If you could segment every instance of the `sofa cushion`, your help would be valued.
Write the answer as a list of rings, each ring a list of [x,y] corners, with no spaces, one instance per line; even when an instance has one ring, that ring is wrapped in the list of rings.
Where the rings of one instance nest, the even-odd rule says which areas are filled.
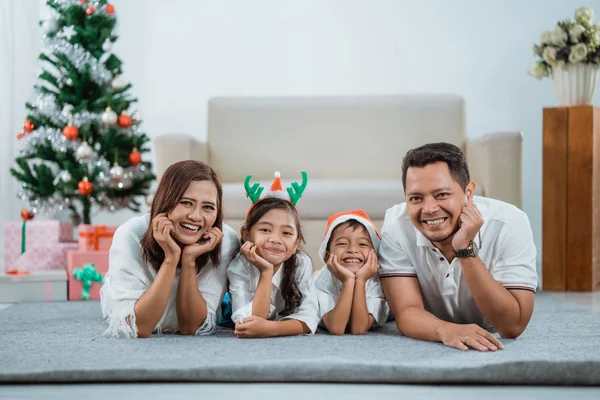
[[[354,209],[362,209],[373,219],[383,219],[386,210],[390,207],[404,201],[404,194],[401,181],[397,180],[337,180],[313,179],[310,179],[306,191],[298,203],[298,209],[302,219],[326,219],[331,215],[342,211]],[[251,205],[251,200],[246,196],[243,183],[223,183],[223,202],[226,219],[245,219],[247,211]],[[257,181],[266,188],[270,187],[272,181]],[[290,185],[291,181],[282,179],[284,190]]]

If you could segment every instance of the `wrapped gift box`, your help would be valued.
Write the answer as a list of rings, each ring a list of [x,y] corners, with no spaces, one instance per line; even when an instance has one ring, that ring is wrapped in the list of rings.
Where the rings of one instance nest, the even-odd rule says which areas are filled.
[[[4,270],[9,271],[23,268],[28,271],[37,270],[44,270],[60,268],[66,269],[66,251],[73,249],[73,224],[55,220],[46,221],[28,221],[25,225],[25,253],[21,254],[22,246],[23,222],[9,222],[4,225]],[[48,265],[43,264],[47,261]]]
[[[68,300],[73,301],[82,300],[83,285],[81,280],[77,279],[74,275],[74,270],[77,268],[84,268],[85,264],[93,264],[98,272],[104,277],[108,271],[109,257],[109,251],[87,251],[73,250],[68,252],[67,259],[68,289]],[[89,300],[100,300],[99,293],[102,284],[98,282],[92,282]]]
[[[67,264],[67,252],[78,249],[78,244],[74,242],[72,243],[58,243],[51,245],[31,246],[11,264],[5,264],[5,272],[16,270],[22,272],[26,272],[50,270],[66,270]]]
[[[117,228],[117,226],[100,225],[85,225],[79,225],[79,235],[78,242],[80,251],[96,251],[109,250],[112,243],[112,239]]]
[[[27,274],[11,275],[0,272],[0,303],[27,302],[52,301],[67,301],[67,273],[65,269],[61,270],[41,271],[35,271]]]

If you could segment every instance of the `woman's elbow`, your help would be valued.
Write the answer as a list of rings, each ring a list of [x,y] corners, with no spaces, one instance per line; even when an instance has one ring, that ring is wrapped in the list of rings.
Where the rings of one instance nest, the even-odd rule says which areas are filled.
[[[148,330],[140,329],[138,329],[137,336],[137,338],[148,338],[152,335],[152,331]]]

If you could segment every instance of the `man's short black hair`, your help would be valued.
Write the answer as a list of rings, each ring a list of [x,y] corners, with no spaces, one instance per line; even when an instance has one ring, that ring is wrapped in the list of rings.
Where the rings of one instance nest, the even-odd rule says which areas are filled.
[[[470,180],[470,175],[465,154],[460,148],[452,144],[443,142],[426,144],[408,151],[403,160],[402,167],[402,181],[405,192],[406,190],[406,181],[407,171],[409,167],[424,167],[430,164],[441,162],[445,162],[448,166],[450,173],[453,178],[461,187],[464,191]]]

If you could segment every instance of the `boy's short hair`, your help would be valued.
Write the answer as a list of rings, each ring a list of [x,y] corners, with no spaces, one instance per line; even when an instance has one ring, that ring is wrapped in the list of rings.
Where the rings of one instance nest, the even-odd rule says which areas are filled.
[[[360,228],[362,228],[367,234],[367,235],[372,248],[373,244],[371,238],[367,229],[362,223],[355,219],[350,219],[340,224],[334,228],[332,232],[326,247],[327,251],[329,251],[331,242],[337,230],[343,227],[348,227],[352,229],[352,231],[354,231]]]

